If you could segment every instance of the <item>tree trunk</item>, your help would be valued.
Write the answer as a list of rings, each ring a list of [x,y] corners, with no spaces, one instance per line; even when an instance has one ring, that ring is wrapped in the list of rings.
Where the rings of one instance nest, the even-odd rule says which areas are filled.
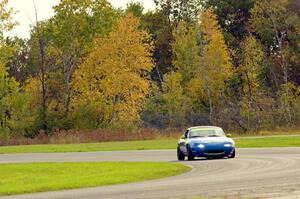
[[[213,109],[212,100],[211,89],[209,83],[209,79],[208,72],[207,68],[206,63],[203,63],[203,67],[205,75],[205,84],[207,91],[209,103],[210,112],[209,116],[210,124],[213,124]]]
[[[41,75],[42,91],[42,110],[43,116],[42,114],[43,120],[43,130],[47,131],[47,126],[46,119],[47,109],[46,104],[47,96],[46,78],[45,61],[45,46],[44,42],[42,38],[39,38],[40,56],[40,64],[39,62]]]
[[[47,131],[47,123],[46,119],[47,113],[47,108],[46,103],[47,98],[46,94],[47,94],[46,75],[46,60],[45,44],[46,46],[45,41],[42,36],[40,31],[40,27],[38,23],[37,9],[35,3],[33,2],[34,3],[35,17],[37,30],[38,36],[39,54],[39,71],[41,76],[42,90],[42,119],[43,125],[42,123],[43,129],[46,133]]]
[[[67,93],[66,105],[65,109],[66,107],[66,114],[68,114],[70,105],[71,98],[71,94],[70,81],[70,74],[67,74],[66,77],[65,81]]]
[[[278,32],[277,31],[276,35],[276,39],[278,44],[281,61],[281,66],[282,64],[284,78],[285,86],[285,93],[286,97],[285,102],[285,107],[287,115],[287,122],[289,122],[289,124],[292,120],[290,107],[289,100],[289,95],[288,78],[288,67],[287,65],[285,56],[282,44],[283,39],[282,38],[282,34],[280,37]],[[280,33],[283,34],[285,33]]]
[[[71,53],[66,53],[66,55],[62,55],[63,66],[62,71],[64,75],[65,86],[66,86],[67,97],[65,105],[65,112],[66,116],[68,114],[70,109],[71,95],[72,91],[70,86],[70,82],[75,69],[76,69],[77,63],[82,50],[80,49],[75,49],[78,51]]]

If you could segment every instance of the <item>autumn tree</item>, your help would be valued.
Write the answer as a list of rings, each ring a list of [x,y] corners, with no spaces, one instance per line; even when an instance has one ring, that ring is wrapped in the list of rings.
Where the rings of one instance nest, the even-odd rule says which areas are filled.
[[[243,81],[243,88],[244,98],[241,102],[241,107],[247,118],[247,128],[251,130],[251,125],[250,121],[253,116],[256,117],[256,123],[253,125],[258,129],[261,122],[260,112],[262,111],[259,101],[260,101],[260,96],[262,92],[261,89],[261,85],[259,77],[261,73],[262,69],[262,64],[264,53],[263,55],[263,50],[260,44],[256,40],[253,36],[248,36],[243,43],[242,46],[243,61],[242,62],[238,69]]]
[[[176,71],[177,71],[181,74],[183,87],[186,87],[190,80],[195,77],[195,75],[200,64],[199,53],[198,41],[197,36],[198,38],[198,33],[197,29],[195,25],[188,25],[186,22],[182,21],[173,32],[174,41],[172,45],[173,55],[174,53],[173,60],[173,64]]]
[[[201,79],[203,85],[202,89],[205,89],[207,93],[210,112],[209,114],[210,122],[213,123],[213,119],[214,115],[213,110],[220,105],[225,86],[225,81],[229,79],[233,72],[230,54],[228,47],[225,43],[224,38],[216,17],[212,10],[209,9],[202,12],[199,21],[199,25],[200,29],[199,33],[199,37],[200,59],[202,67],[200,69],[200,74],[196,77]]]
[[[72,76],[78,66],[81,62],[81,59],[84,54],[89,52],[92,44],[92,41],[95,35],[100,34],[98,35],[106,34],[110,31],[113,21],[116,16],[116,14],[110,5],[106,0],[71,0],[62,0],[59,5],[54,7],[55,15],[50,21],[50,27],[52,43],[51,45],[53,56],[59,57],[56,63],[60,68],[61,76],[65,85],[65,92],[60,95],[64,98],[65,104],[65,113],[67,114],[70,108],[71,94],[71,88],[70,84]]]
[[[104,127],[113,126],[118,127],[118,125],[130,126],[135,122],[139,121],[139,114],[146,96],[149,91],[149,84],[148,75],[153,67],[152,58],[151,60],[152,45],[150,41],[150,35],[146,32],[139,29],[140,21],[130,14],[116,21],[113,27],[112,32],[105,36],[99,38],[95,40],[95,47],[88,56],[85,61],[76,72],[73,84],[76,95],[74,103],[86,104],[87,103],[98,103],[97,115],[98,127]]]

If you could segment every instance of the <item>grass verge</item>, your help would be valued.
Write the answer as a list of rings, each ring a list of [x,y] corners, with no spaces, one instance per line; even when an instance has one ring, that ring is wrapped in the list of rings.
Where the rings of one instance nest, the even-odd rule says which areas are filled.
[[[41,163],[19,164],[0,164],[0,195],[7,195],[39,192],[78,188],[99,186],[108,185],[141,181],[159,178],[176,175],[190,170],[190,168],[181,164],[169,163],[146,163],[136,162],[132,163],[108,162],[103,162],[101,163]]]
[[[0,147],[0,154],[17,153],[37,153],[60,152],[83,152],[106,151],[133,150],[144,150],[167,149],[175,149],[177,144],[177,139],[158,139],[156,140],[136,141],[114,142],[93,143],[81,144],[58,144],[38,145],[10,146]],[[253,137],[235,138],[237,148],[272,147],[300,147],[300,136],[278,136],[274,137]]]

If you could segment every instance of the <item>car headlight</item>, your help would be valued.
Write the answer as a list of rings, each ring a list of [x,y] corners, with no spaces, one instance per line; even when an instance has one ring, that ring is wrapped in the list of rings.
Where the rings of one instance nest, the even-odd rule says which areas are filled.
[[[198,147],[201,148],[205,148],[205,145],[203,144],[199,144]]]
[[[223,147],[232,147],[233,145],[234,144],[227,143],[223,145],[225,146]]]

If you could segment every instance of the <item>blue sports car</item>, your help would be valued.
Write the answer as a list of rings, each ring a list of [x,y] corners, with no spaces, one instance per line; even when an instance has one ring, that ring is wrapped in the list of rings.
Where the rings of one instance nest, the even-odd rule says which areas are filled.
[[[179,140],[177,150],[177,154],[178,160],[184,160],[186,156],[188,160],[194,160],[195,157],[218,158],[228,157],[229,158],[235,158],[235,142],[230,137],[230,133],[226,136],[224,132],[221,127],[207,126],[199,126],[195,127],[188,128],[184,134]]]

